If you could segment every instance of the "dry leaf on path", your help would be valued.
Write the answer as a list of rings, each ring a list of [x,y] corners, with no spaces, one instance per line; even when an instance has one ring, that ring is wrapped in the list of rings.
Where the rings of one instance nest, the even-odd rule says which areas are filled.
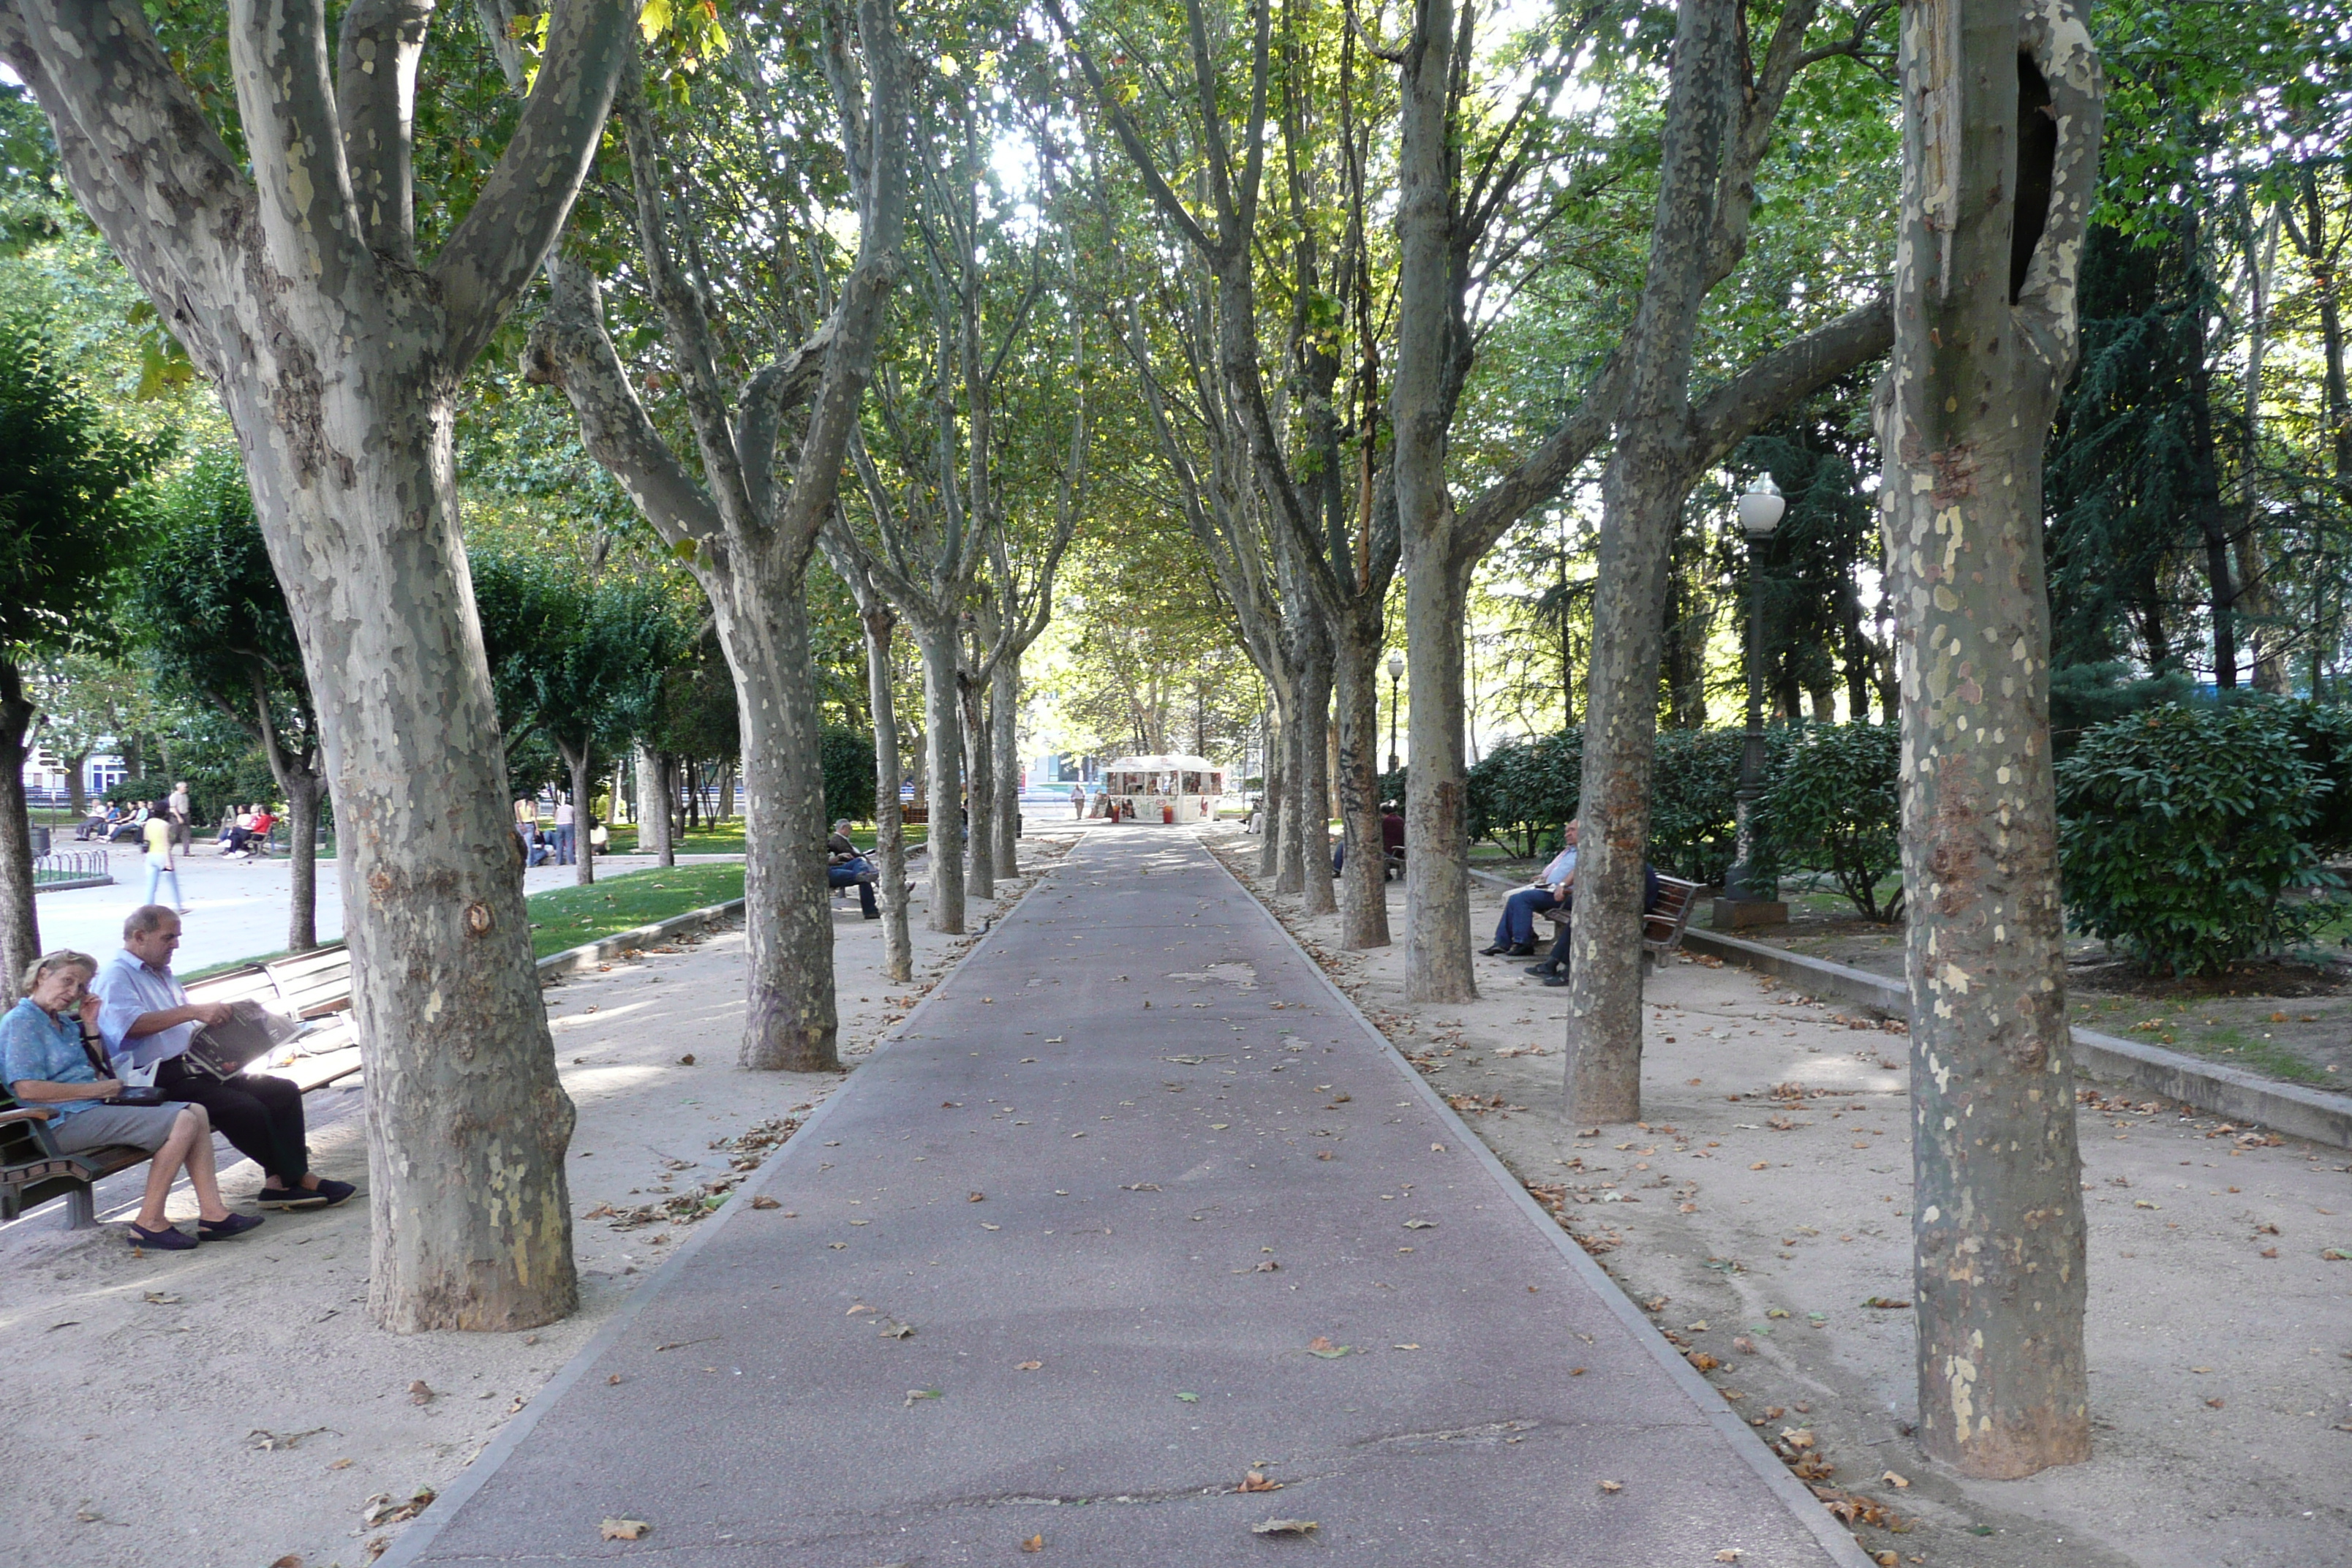
[[[1727,1548],[1719,1551],[1715,1554],[1715,1561],[1725,1563],[1737,1563],[1744,1553],[1740,1548]]]
[[[1318,1521],[1270,1518],[1250,1527],[1253,1533],[1264,1535],[1290,1535],[1304,1536],[1320,1530]]]
[[[298,1554],[289,1552],[273,1561],[268,1568],[303,1568],[303,1559]]]
[[[142,1300],[145,1303],[162,1305],[179,1304],[184,1300],[181,1296],[167,1292],[152,1290],[144,1293]]]
[[[412,1382],[407,1390],[411,1403],[421,1406],[428,1404],[436,1396],[435,1393],[421,1378]]]
[[[1026,1372],[1034,1371],[1042,1369],[1042,1362],[1034,1360],[1016,1364],[1016,1370]]]
[[[1604,1479],[1598,1483],[1600,1489],[1605,1493],[1618,1493],[1623,1489],[1623,1483],[1614,1480]]]
[[[1283,1484],[1270,1479],[1260,1470],[1251,1469],[1237,1489],[1243,1492],[1268,1492],[1281,1489]]]
[[[1335,1345],[1328,1337],[1318,1336],[1307,1346],[1307,1352],[1322,1359],[1335,1359],[1351,1353],[1351,1347],[1344,1345]]]
[[[1042,1533],[1022,1540],[1019,1543],[1020,1550],[1025,1552],[1039,1552],[1044,1549],[1045,1542]]]
[[[643,1538],[650,1531],[651,1526],[647,1521],[621,1518],[605,1518],[600,1524],[600,1539],[604,1541],[635,1541]]]
[[[1890,1469],[1884,1473],[1881,1479],[1885,1483],[1900,1489],[1906,1489],[1911,1483],[1906,1478]]]

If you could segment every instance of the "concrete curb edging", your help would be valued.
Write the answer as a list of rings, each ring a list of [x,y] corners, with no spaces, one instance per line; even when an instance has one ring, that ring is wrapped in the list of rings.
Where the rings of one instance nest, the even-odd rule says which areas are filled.
[[[739,899],[688,911],[654,923],[618,932],[585,944],[555,952],[536,961],[537,971],[543,978],[571,973],[615,955],[627,949],[676,935],[694,926],[744,910],[746,900]]]
[[[2078,1026],[2071,1030],[2077,1069],[2092,1079],[2123,1083],[2232,1120],[2258,1122],[2279,1132],[2338,1148],[2352,1148],[2352,1096],[2269,1079],[2240,1068]],[[1717,932],[1692,929],[1685,934],[1686,946],[1804,987],[1812,994],[1838,996],[1898,1019],[1910,1017],[1907,985],[1890,978]]]
[[[1708,1423],[1816,1540],[1839,1568],[1874,1568],[1872,1560],[1853,1533],[1836,1520],[1706,1381],[1672,1347],[1621,1286],[1531,1195],[1481,1138],[1409,1062],[1337,984],[1268,904],[1212,852],[1208,858],[1255,902],[1321,985],[1377,1047],[1420,1100],[1456,1131],[1466,1151],[1551,1243],[1570,1267],[1662,1367]],[[1472,873],[1498,882],[1490,873]]]
[[[377,1568],[413,1568],[438,1535],[530,1435],[542,1417],[582,1379],[720,1228],[750,1209],[750,1199],[762,1193],[784,1163],[773,1156],[765,1162],[618,1306],[611,1319],[533,1394],[522,1412],[500,1429],[450,1481],[410,1528],[400,1534],[377,1562]],[[898,1041],[961,969],[991,942],[1005,920],[1055,868],[1032,875],[1021,896],[992,920],[986,931],[942,973],[906,1016],[877,1037],[868,1059]],[[645,933],[683,929],[681,924],[740,909],[743,900],[696,910],[548,957],[541,965],[577,958],[574,967],[591,961],[586,956],[611,943],[631,944],[646,939]],[[796,1139],[816,1128],[855,1087],[855,1072],[847,1072],[842,1082],[814,1109],[793,1136]]]

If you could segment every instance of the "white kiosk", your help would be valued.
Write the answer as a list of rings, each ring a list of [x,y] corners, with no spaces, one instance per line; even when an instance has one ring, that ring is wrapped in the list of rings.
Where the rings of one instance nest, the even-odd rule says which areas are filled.
[[[1225,787],[1225,770],[1202,757],[1173,754],[1129,756],[1110,762],[1102,772],[1103,793],[1089,814],[1095,817],[1148,823],[1188,823],[1213,820]]]

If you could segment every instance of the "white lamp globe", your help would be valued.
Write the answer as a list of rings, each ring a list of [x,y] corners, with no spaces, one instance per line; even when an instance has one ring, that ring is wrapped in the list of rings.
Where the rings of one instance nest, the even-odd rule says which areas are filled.
[[[1750,538],[1759,540],[1769,538],[1787,509],[1785,498],[1769,474],[1759,474],[1747,492],[1738,497],[1737,509],[1739,525]]]
[[[1405,660],[1401,653],[1391,653],[1385,667],[1392,680],[1400,679],[1405,668]]]

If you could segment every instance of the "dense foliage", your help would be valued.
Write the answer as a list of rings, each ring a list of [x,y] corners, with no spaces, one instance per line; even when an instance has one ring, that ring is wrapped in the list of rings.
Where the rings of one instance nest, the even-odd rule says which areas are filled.
[[[2230,706],[2166,704],[2087,733],[2057,768],[2061,868],[2070,922],[2116,945],[2153,973],[2184,974],[2218,973],[2233,961],[2290,945],[2306,935],[2326,905],[2287,897],[2288,890],[2328,882],[2311,838],[2329,795],[2343,787],[2341,779],[2326,777],[2305,751],[2291,705],[2258,701]]]
[[[1809,725],[1792,730],[1771,763],[1769,787],[1759,808],[1758,830],[1770,861],[1781,873],[1799,868],[1829,874],[1859,912],[1874,921],[1894,921],[1902,912],[1903,890],[1899,883],[1884,898],[1879,887],[1900,868],[1900,732],[1895,724],[1857,723],[1843,725]]]

